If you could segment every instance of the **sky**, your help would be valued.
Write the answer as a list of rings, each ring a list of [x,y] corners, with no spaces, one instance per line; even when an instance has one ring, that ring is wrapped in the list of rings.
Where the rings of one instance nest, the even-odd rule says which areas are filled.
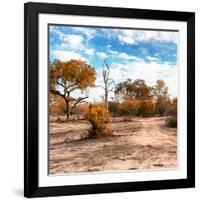
[[[129,78],[133,80],[138,79],[143,79],[149,85],[154,86],[157,79],[163,79],[168,87],[170,96],[175,98],[178,94],[178,69],[177,56],[178,32],[167,31],[149,30],[119,29],[119,28],[85,27],[58,25],[49,25],[49,60],[52,61],[56,59],[67,61],[71,59],[81,59],[85,61],[93,67],[94,67],[97,73],[96,81],[96,85],[103,85],[102,72],[104,60],[110,65],[110,77],[114,79],[116,84]],[[101,87],[97,87],[88,90],[87,93],[89,96],[89,101],[99,101],[104,92]],[[109,99],[115,95],[110,92]],[[77,90],[73,95],[80,95]]]

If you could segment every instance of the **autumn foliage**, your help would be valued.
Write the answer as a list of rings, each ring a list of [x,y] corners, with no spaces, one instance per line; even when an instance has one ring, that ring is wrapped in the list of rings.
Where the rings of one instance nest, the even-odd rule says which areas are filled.
[[[91,125],[91,130],[90,128],[88,137],[93,138],[95,138],[100,137],[109,133],[110,131],[108,128],[108,123],[112,122],[111,121],[110,119],[108,110],[102,105],[98,104],[91,104],[89,107],[89,109],[85,115],[84,117],[89,121]]]
[[[66,105],[64,99],[60,98],[57,98],[57,100],[51,104],[50,108],[49,106],[49,112],[52,114],[56,114],[54,113],[59,114],[65,114],[66,112]]]
[[[88,96],[86,95],[82,97],[76,98],[71,96],[71,93],[76,90],[80,90],[83,94],[87,88],[90,87],[94,87],[95,85],[94,83],[96,79],[96,73],[94,68],[86,63],[85,61],[79,60],[73,60],[72,58],[72,60],[64,62],[57,60],[50,64],[49,68],[50,76],[50,92],[55,95],[62,97],[65,102],[66,106],[66,112],[67,118],[69,118],[70,114],[72,115],[75,108],[79,103],[88,98]]]
[[[166,122],[170,127],[177,127],[177,98],[172,99],[168,92],[168,88],[163,80],[157,80],[155,84],[150,86],[143,79],[135,79],[137,80],[128,79],[117,84],[115,82],[110,76],[110,66],[105,62],[105,67],[102,72],[102,78],[104,85],[100,86],[95,85],[96,77],[96,73],[95,69],[84,61],[72,59],[68,61],[61,61],[57,60],[51,63],[49,67],[50,87],[49,101],[50,103],[49,109],[50,113],[65,114],[68,120],[70,115],[76,114],[77,119],[84,118],[88,120],[92,127],[89,132],[89,137],[96,138],[109,132],[108,127],[110,120],[109,114],[113,117],[118,116],[123,116],[130,120],[133,117],[171,116]],[[101,87],[104,91],[104,100],[101,102],[90,104],[85,100],[89,97],[87,91],[90,87]],[[79,90],[79,97],[75,96],[73,92]],[[114,96],[111,101],[109,98],[110,92]]]
[[[109,110],[112,115],[117,116],[125,115],[126,116],[138,116],[142,117],[159,116],[165,116],[172,115],[176,118],[177,108],[177,99],[171,99],[168,93],[168,89],[165,84],[163,80],[157,80],[156,84],[150,87],[146,84],[144,80],[136,79],[138,80],[132,81],[129,79],[125,81],[118,84],[115,89],[116,99],[115,101],[109,101]]]

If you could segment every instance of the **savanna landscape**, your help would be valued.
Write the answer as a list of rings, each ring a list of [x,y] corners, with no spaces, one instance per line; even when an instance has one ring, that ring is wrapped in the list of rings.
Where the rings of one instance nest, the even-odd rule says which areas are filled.
[[[65,26],[57,28],[53,26],[50,30],[49,86],[49,174],[60,174],[133,170],[168,169],[177,168],[177,106],[176,77],[176,60],[171,59],[169,54],[166,58],[155,56],[161,50],[157,48],[158,42],[150,38],[151,44],[155,49],[154,56],[147,55],[140,58],[141,52],[136,56],[136,49],[139,42],[144,39],[142,43],[148,49],[150,44],[145,44],[145,38],[150,36],[144,31],[119,32],[119,33],[131,38],[135,37],[136,43],[126,38],[121,44],[117,34],[115,38],[109,38],[106,31],[96,28],[91,28],[69,27]],[[161,38],[160,45],[165,49],[174,48],[174,40],[165,41],[168,35],[159,33]],[[98,42],[103,38],[106,40],[100,44],[94,41],[95,33],[99,38]],[[123,46],[123,50],[117,52],[120,48],[116,46],[117,38],[119,43]],[[103,52],[98,49],[106,46],[108,48]],[[168,51],[175,54],[177,49]],[[85,40],[80,40],[80,36],[85,37]],[[140,38],[140,34],[144,34],[142,39]],[[56,39],[60,36],[60,43]],[[67,47],[68,51],[63,47],[58,50],[62,46]],[[134,56],[129,52],[135,52]],[[153,36],[154,32],[149,31]],[[84,51],[88,56],[84,56]],[[112,33],[111,29],[108,33]]]

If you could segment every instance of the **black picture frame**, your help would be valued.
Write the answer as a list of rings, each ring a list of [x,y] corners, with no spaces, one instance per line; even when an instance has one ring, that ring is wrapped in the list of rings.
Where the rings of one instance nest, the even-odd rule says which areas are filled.
[[[91,6],[71,5],[36,3],[29,2],[24,5],[24,87],[24,197],[41,197],[48,196],[71,195],[102,193],[135,191],[152,190],[195,187],[195,13],[191,12],[162,11],[158,10],[150,10],[123,8],[99,7]],[[116,17],[159,20],[180,21],[187,22],[187,179],[161,180],[152,181],[130,182],[126,182],[82,185],[65,186],[45,187],[39,187],[38,180],[38,175],[39,171],[38,166],[38,137],[39,133],[38,128],[38,116],[39,112],[38,99],[39,96],[38,91],[39,82],[38,73],[38,17],[40,13],[81,15],[82,16],[99,16]]]

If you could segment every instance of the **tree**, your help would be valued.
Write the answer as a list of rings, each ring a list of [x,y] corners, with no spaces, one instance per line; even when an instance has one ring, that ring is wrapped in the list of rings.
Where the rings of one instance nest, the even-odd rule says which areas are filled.
[[[152,88],[147,85],[144,80],[138,79],[136,79],[132,84],[132,88],[131,86],[132,90],[131,89],[132,93],[132,96],[136,98],[138,100],[145,100],[153,98],[152,97],[152,93],[151,95],[152,89]]]
[[[104,101],[105,107],[108,111],[108,98],[109,92],[113,91],[113,87],[111,86],[115,85],[115,83],[113,79],[111,78],[110,77],[110,68],[106,61],[107,60],[104,60],[105,68],[103,67],[102,75],[103,77],[104,86],[98,86],[101,87],[104,91]]]
[[[130,115],[147,116],[151,115],[154,111],[154,107],[152,95],[152,87],[150,87],[146,84],[144,80],[138,79],[136,79],[133,83],[131,79],[127,79],[126,81],[119,83],[116,87],[115,92],[116,94],[121,96],[122,102],[122,113],[126,115]]]
[[[168,115],[177,116],[177,97],[176,97],[171,100],[170,101],[168,106],[167,113]]]
[[[172,116],[171,117],[167,119],[166,120],[166,124],[171,127],[173,128],[177,128],[177,98],[173,98],[171,102],[170,101],[170,105],[168,109],[168,114]]]
[[[122,105],[121,110],[121,114],[126,115],[128,115],[130,117],[136,115],[137,115],[139,106],[140,105],[138,100],[137,100],[133,97],[129,96],[131,95],[124,94],[123,97],[123,102],[120,104]]]
[[[138,79],[133,82],[132,83],[131,79],[127,79],[126,81],[120,83],[116,86],[115,93],[119,95],[122,94],[128,95],[132,97],[133,97],[138,100],[145,99],[150,99],[152,97],[151,92],[152,88],[146,85],[145,81],[140,79]]]
[[[136,110],[138,111],[137,114],[139,116],[148,117],[153,115],[155,111],[155,105],[153,103],[152,99],[147,99],[149,100],[140,100],[139,103],[139,108]]]
[[[80,90],[82,94],[84,92],[85,92],[88,87],[94,87],[95,85],[94,83],[96,79],[96,74],[95,69],[84,61],[71,59],[72,60],[64,62],[57,60],[50,64],[49,68],[50,76],[50,91],[51,93],[62,97],[65,101],[66,105],[66,109],[67,119],[69,119],[70,114],[72,114],[75,107],[81,102],[85,99],[89,97],[88,96],[78,97],[80,98],[75,98],[71,97],[71,93],[76,90]],[[71,109],[70,106],[70,102],[71,104]]]
[[[118,83],[115,88],[115,94],[118,95],[123,95],[121,96],[125,95],[129,95],[132,96],[132,84],[131,79],[127,79],[126,81]]]
[[[166,87],[165,82],[162,80],[157,80],[153,90],[154,90],[154,95],[156,102],[156,112],[160,114],[158,115],[163,115],[165,112],[170,101],[168,93],[168,87]]]

